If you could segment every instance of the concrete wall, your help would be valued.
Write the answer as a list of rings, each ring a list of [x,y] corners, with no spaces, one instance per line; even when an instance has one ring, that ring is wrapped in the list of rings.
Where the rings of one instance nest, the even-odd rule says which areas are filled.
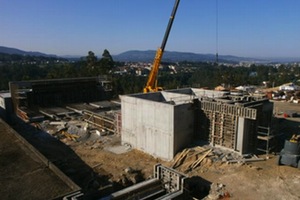
[[[88,77],[84,78],[74,78],[60,79],[44,80],[26,81],[22,81],[10,82],[10,88],[14,109],[16,111],[19,104],[26,105],[27,108],[31,110],[38,110],[39,107],[65,106],[65,104],[100,101],[104,100],[111,99],[112,95],[112,90],[108,90],[107,87],[108,81],[104,81],[98,77]],[[25,97],[21,102],[19,96]]]
[[[121,139],[123,144],[128,143],[133,147],[165,160],[171,160],[178,151],[185,147],[191,142],[193,131],[193,111],[191,108],[191,104],[174,105],[161,102],[152,101],[145,99],[137,98],[133,95],[131,96],[121,96],[122,127]]]
[[[167,93],[179,94],[183,95],[181,94],[189,95],[193,95],[193,92],[191,88],[179,88],[181,89],[176,89],[168,90]]]
[[[256,131],[257,129],[257,125],[256,120],[247,119],[240,117],[238,119],[237,138],[236,150],[241,154],[243,154],[254,153],[256,150],[256,139],[257,135]]]
[[[184,148],[185,148],[192,143],[192,141],[194,133],[194,112],[193,105],[190,103],[186,104],[184,104],[175,106],[174,113],[174,151],[173,153],[174,155]]]
[[[194,98],[195,97],[191,94],[187,95],[189,94],[181,94],[170,92],[166,92],[162,91],[161,93],[166,101],[168,102],[172,102],[177,105],[180,104],[187,103],[191,102]]]
[[[245,125],[246,121],[245,118],[239,117],[238,120],[237,134],[236,143],[236,147],[235,151],[236,150],[242,154],[245,152],[245,148],[244,143],[246,142],[244,142],[246,135],[244,133]]]
[[[160,103],[128,96],[121,96],[121,100],[122,106],[121,105],[122,119],[122,135],[121,133],[122,144],[127,143],[133,147],[148,153],[156,157],[168,160],[173,158],[173,141],[174,127],[173,116],[174,110],[172,105],[168,104]]]
[[[142,93],[131,95],[129,96],[133,96],[133,97],[145,99],[153,101],[161,102],[165,102],[166,100],[162,94],[163,93],[157,92],[155,93]]]
[[[222,97],[228,94],[229,94],[229,92],[223,91],[208,90],[202,89],[192,88],[192,90],[194,94],[195,95],[200,98],[205,97],[213,98]]]

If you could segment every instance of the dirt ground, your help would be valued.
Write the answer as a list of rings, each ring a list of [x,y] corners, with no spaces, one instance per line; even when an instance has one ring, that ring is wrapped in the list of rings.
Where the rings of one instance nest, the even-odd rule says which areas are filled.
[[[100,189],[111,183],[114,185],[114,190],[130,185],[148,178],[153,174],[153,166],[158,163],[171,167],[172,163],[155,158],[137,150],[131,150],[127,152],[118,154],[106,150],[107,146],[115,145],[116,146],[120,145],[120,136],[108,135],[99,140],[86,142],[63,141],[66,145],[60,144],[62,148],[53,148],[53,144],[48,142],[46,139],[41,139],[34,134],[24,134],[32,143],[51,160],[76,183],[87,191],[96,190]],[[279,166],[276,164],[278,151],[270,155],[268,160],[264,161],[231,164],[218,162],[203,163],[198,167],[193,170],[185,173],[189,177],[200,177],[206,180],[206,184],[215,183],[222,183],[230,195],[230,199],[272,199],[277,200],[288,199],[286,200],[300,199],[300,173],[299,169],[287,166]],[[299,133],[300,117],[286,118],[282,116],[284,112],[292,110],[296,112],[300,113],[300,105],[288,103],[274,102],[274,110],[277,114],[278,120],[276,126],[278,133],[282,133],[278,140],[283,140],[288,137],[293,133]],[[129,175],[128,170],[134,171]],[[278,141],[278,145],[282,144],[282,141]],[[258,157],[264,158],[265,154]],[[177,170],[184,172],[179,167]]]
[[[276,152],[269,156],[269,160],[242,164],[240,163],[233,164],[219,163],[205,164],[186,174],[190,177],[199,176],[212,183],[220,183],[224,184],[232,199],[285,199],[289,200],[296,199],[300,199],[300,173],[299,169],[288,166],[277,166],[277,157]],[[101,162],[101,165],[93,169],[98,173],[107,174],[111,180],[119,181],[125,173],[124,170],[129,167],[141,172],[145,178],[152,176],[154,163],[161,163],[171,167],[171,162],[166,162],[152,157],[139,151],[135,150],[122,154],[116,154],[98,149],[89,150],[89,146],[76,145],[70,147],[90,166],[94,166]],[[282,119],[282,114],[286,111],[292,110],[300,113],[300,106],[296,104],[278,102],[274,102],[274,109],[279,114],[280,122],[278,132],[291,131],[286,133],[286,137],[290,137],[290,132],[299,133],[300,118],[286,118]],[[264,154],[259,157],[265,157]]]
[[[277,159],[277,155],[271,155],[269,160],[243,164],[241,163],[230,164],[217,162],[209,164],[205,163],[194,170],[185,174],[189,177],[200,177],[204,179],[209,183],[221,183],[225,185],[227,190],[230,195],[230,199],[272,199],[277,200],[288,199],[286,200],[300,199],[300,173],[299,169],[287,166],[278,166],[276,163]],[[92,167],[95,172],[109,177],[109,181],[124,183],[123,179],[126,175],[125,169],[129,167],[136,171],[140,171],[144,178],[150,177],[153,172],[153,166],[157,163],[161,163],[167,166],[171,166],[171,162],[165,162],[154,158],[135,149],[123,154],[116,154],[98,149],[89,149],[88,147],[82,148],[82,146],[80,145],[70,147],[79,155],[82,160]],[[184,173],[179,167],[178,170]]]

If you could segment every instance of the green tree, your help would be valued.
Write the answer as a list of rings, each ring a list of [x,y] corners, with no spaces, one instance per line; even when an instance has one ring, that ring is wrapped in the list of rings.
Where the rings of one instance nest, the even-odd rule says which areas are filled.
[[[105,49],[102,55],[102,57],[98,63],[99,70],[97,71],[101,74],[109,74],[113,68],[114,66],[114,62],[112,57],[107,49]]]
[[[95,65],[97,61],[97,57],[95,55],[93,51],[89,51],[87,56],[86,57],[87,66],[90,68],[93,68]]]

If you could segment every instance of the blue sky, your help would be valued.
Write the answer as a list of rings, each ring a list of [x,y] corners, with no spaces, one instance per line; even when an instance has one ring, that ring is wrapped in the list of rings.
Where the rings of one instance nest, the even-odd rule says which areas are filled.
[[[160,46],[175,0],[35,0],[0,0],[0,46],[5,46],[17,48],[24,50],[41,52],[60,55],[87,55],[88,50],[94,51],[96,55],[101,55],[104,49],[108,49],[112,55],[118,54],[130,50],[155,50]],[[300,0],[218,0],[218,49],[216,39],[216,0],[181,0],[173,26],[167,43],[166,50],[171,51],[202,53],[216,53],[217,48],[220,55],[232,55],[250,57],[300,57]]]

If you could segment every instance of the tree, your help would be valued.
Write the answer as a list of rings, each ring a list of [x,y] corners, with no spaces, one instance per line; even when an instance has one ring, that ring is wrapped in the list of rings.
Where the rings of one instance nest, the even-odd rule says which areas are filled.
[[[111,56],[109,51],[106,49],[105,49],[102,55],[102,59],[106,59],[110,61],[111,62],[113,62],[113,60],[112,56]]]
[[[114,63],[113,59],[108,50],[106,49],[105,49],[102,55],[102,58],[100,60],[98,66],[99,64],[99,70],[100,74],[107,74],[113,69]]]
[[[93,68],[95,65],[97,61],[97,58],[94,53],[95,52],[89,51],[87,57],[86,55],[87,66],[91,68]]]

